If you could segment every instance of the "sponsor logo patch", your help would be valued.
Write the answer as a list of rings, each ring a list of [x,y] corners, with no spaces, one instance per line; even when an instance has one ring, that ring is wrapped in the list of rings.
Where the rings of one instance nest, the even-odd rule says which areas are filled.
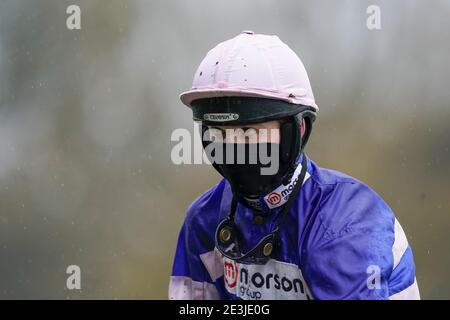
[[[312,299],[312,296],[300,269],[295,265],[271,259],[264,265],[255,265],[238,263],[223,256],[225,286],[227,291],[245,300],[287,299],[306,300]]]
[[[230,260],[228,261],[224,261],[224,277],[226,285],[229,288],[235,288],[237,283],[238,277],[238,270],[237,263],[234,261]]]
[[[271,205],[275,205],[279,204],[281,200],[281,195],[276,192],[271,192],[267,197],[267,202],[271,204]]]
[[[239,119],[239,114],[233,113],[208,113],[203,115],[203,119],[206,121],[221,122],[234,121]]]

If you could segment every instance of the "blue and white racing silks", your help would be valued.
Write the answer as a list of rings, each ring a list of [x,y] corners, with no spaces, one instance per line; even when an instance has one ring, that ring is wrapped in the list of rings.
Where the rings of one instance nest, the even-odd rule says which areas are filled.
[[[321,168],[305,155],[307,159],[307,172],[302,187],[291,209],[280,227],[280,237],[281,245],[270,260],[263,265],[237,263],[222,256],[215,247],[215,233],[218,223],[228,215],[232,196],[230,185],[223,179],[191,204],[180,232],[169,287],[169,299],[176,299],[420,299],[412,251],[402,228],[389,207],[374,191],[360,181],[337,171]],[[242,234],[244,251],[251,249],[263,237],[272,231],[282,208],[265,203],[272,209],[264,212],[257,211],[242,203],[238,204],[235,221]],[[281,202],[290,191],[277,190],[276,202]]]

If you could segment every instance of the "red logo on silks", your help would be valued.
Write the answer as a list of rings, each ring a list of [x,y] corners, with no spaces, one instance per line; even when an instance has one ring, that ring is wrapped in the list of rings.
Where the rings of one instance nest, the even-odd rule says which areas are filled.
[[[236,287],[237,282],[238,278],[238,269],[237,265],[235,261],[224,261],[224,278],[226,283],[229,288],[232,288]]]
[[[267,200],[271,205],[275,205],[279,204],[281,200],[281,196],[280,194],[276,192],[272,192],[267,196]]]

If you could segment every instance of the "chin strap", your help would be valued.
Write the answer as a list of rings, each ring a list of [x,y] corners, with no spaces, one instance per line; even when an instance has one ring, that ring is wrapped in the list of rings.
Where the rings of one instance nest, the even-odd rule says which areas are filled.
[[[294,203],[294,201],[298,195],[300,191],[304,181],[306,175],[307,169],[306,157],[303,155],[301,172],[299,178],[296,183],[292,191],[277,220],[276,226],[272,232],[273,238],[272,237],[273,248],[279,248],[281,244],[279,240],[280,239],[279,232],[280,234],[280,229]]]
[[[237,208],[237,196],[233,195],[230,212],[228,216],[219,225],[216,231],[216,248],[226,257],[235,261],[245,263],[264,264],[272,257],[274,252],[280,245],[279,236],[280,228],[293,205],[295,199],[299,193],[303,184],[307,169],[306,171],[307,164],[305,155],[302,160],[302,166],[300,175],[293,189],[291,194],[277,220],[276,226],[271,232],[261,239],[255,247],[245,253],[241,251],[240,232],[237,228],[234,222],[235,215]]]

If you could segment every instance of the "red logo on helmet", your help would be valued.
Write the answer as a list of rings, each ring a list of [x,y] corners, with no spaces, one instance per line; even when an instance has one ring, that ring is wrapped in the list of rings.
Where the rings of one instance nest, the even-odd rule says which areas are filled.
[[[279,204],[281,200],[281,196],[280,194],[276,192],[273,192],[268,195],[267,200],[271,205],[275,205]]]
[[[236,287],[237,282],[238,278],[238,269],[237,265],[235,261],[231,261],[225,260],[224,263],[224,278],[226,283],[229,288],[232,288]]]

